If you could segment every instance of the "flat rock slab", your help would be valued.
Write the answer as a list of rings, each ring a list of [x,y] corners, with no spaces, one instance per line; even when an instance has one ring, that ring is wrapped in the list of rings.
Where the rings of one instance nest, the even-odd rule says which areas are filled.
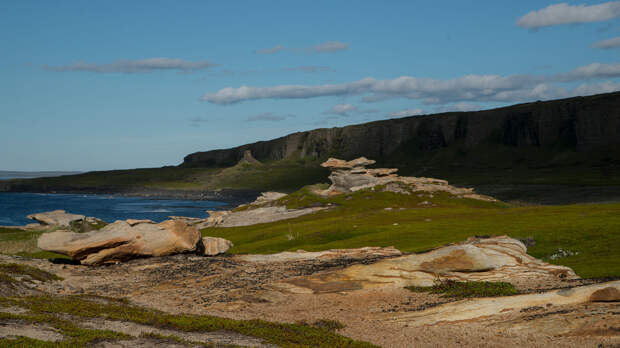
[[[490,298],[472,299],[449,303],[418,312],[412,313],[403,313],[397,316],[393,316],[393,320],[404,322],[414,326],[431,325],[440,322],[448,322],[468,320],[488,316],[508,313],[513,311],[518,312],[523,309],[529,308],[544,307],[551,303],[555,306],[579,304],[589,302],[596,302],[596,293],[603,291],[620,291],[620,281],[614,281],[599,284],[552,291],[542,293],[500,297]]]
[[[66,231],[59,231],[42,234],[37,241],[40,249],[54,252],[70,256],[75,260],[79,260],[82,264],[91,265],[122,261],[130,258],[149,256],[161,256],[197,250],[200,239],[200,234],[196,228],[186,225],[183,221],[168,220],[158,224],[150,223],[139,223],[132,225],[126,221],[117,221],[104,227],[100,230],[84,233],[77,233]]]
[[[520,241],[504,236],[491,238],[481,239],[473,238],[463,243],[441,247],[426,253],[408,255],[384,260],[368,265],[354,265],[345,269],[314,276],[296,278],[279,285],[288,291],[297,292],[332,292],[379,287],[432,286],[438,278],[460,281],[501,281],[510,282],[516,285],[520,282],[542,281],[548,278],[579,279],[570,268],[546,263],[527,254],[525,245]]]
[[[291,210],[281,206],[276,206],[272,207],[264,207],[253,209],[230,213],[226,215],[221,216],[221,222],[216,227],[232,227],[247,226],[257,224],[273,222],[288,219],[294,218],[327,209],[323,207],[296,209]]]
[[[273,254],[266,254],[262,255],[258,254],[238,255],[236,259],[249,262],[267,263],[272,262],[285,262],[307,260],[326,260],[344,258],[361,259],[379,257],[383,257],[398,256],[402,254],[399,250],[393,247],[365,247],[354,249],[333,249],[315,252],[309,252],[301,250],[294,252],[284,252]]]
[[[71,226],[72,222],[84,220],[86,218],[84,215],[74,214],[68,213],[63,210],[57,210],[53,211],[31,214],[27,216],[29,219],[34,220],[44,225],[67,227]]]

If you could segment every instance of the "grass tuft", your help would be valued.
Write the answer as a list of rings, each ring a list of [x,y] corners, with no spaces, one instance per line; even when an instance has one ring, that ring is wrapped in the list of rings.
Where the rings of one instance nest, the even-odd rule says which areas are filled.
[[[491,297],[506,296],[516,295],[520,293],[518,291],[512,284],[505,282],[478,282],[476,281],[460,282],[452,280],[441,280],[432,286],[428,287],[407,286],[405,288],[413,292],[426,292],[434,294],[440,294],[444,297],[448,297],[461,299],[466,298]]]

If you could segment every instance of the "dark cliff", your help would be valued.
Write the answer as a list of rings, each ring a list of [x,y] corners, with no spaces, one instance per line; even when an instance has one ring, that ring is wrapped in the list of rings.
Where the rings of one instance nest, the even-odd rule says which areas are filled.
[[[473,112],[454,112],[379,121],[339,128],[323,129],[295,133],[269,141],[263,141],[228,149],[193,153],[185,157],[181,167],[230,166],[236,164],[243,156],[244,151],[250,150],[255,158],[261,161],[279,160],[287,158],[317,158],[336,157],[344,159],[351,159],[361,156],[376,159],[381,163],[404,167],[416,158],[429,159],[427,155],[457,151],[462,154],[474,154],[464,161],[448,155],[446,166],[483,161],[485,157],[490,166],[495,159],[488,152],[496,153],[499,148],[503,149],[500,162],[532,164],[537,161],[563,161],[556,155],[566,152],[586,154],[590,152],[609,151],[608,160],[617,161],[617,150],[620,144],[620,92],[606,94],[523,104],[489,110]],[[540,156],[528,156],[528,152],[544,153]]]

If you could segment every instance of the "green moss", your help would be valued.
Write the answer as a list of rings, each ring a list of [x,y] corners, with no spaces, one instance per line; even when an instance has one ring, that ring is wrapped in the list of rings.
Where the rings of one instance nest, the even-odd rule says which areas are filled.
[[[461,298],[482,297],[487,297],[510,296],[520,294],[512,284],[505,282],[477,282],[475,281],[461,282],[450,280],[443,280],[430,287],[423,287],[409,286],[404,288],[414,292],[427,292],[435,294],[440,294],[444,297],[449,297],[463,299]]]
[[[22,314],[0,313],[0,320],[7,322],[9,320],[34,324],[44,324],[49,325],[57,329],[59,333],[66,337],[62,341],[54,342],[50,342],[32,339],[24,337],[18,337],[14,339],[4,338],[0,339],[0,346],[5,347],[52,347],[56,348],[83,347],[88,347],[93,345],[94,343],[106,340],[119,340],[133,338],[128,335],[108,330],[85,329],[77,326],[68,321],[60,319],[54,315],[49,313],[36,313]]]
[[[26,265],[12,263],[8,264],[0,264],[0,274],[9,275],[29,276],[32,279],[45,282],[55,280],[62,280],[62,278],[57,276],[56,275],[40,269]]]

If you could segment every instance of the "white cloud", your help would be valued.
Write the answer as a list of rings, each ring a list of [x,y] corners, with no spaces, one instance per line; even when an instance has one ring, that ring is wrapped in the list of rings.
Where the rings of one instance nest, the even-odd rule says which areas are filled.
[[[285,71],[301,71],[307,73],[315,73],[320,72],[333,71],[330,67],[326,66],[300,66],[296,67],[284,68]]]
[[[592,79],[601,78],[611,78],[620,77],[620,63],[610,64],[593,63],[586,66],[579,67],[567,73],[563,73],[556,76],[558,80],[563,81],[575,81]]]
[[[273,121],[271,122],[281,121],[286,119],[290,117],[294,117],[295,116],[291,114],[285,115],[278,115],[272,112],[266,112],[260,114],[254,115],[247,118],[247,121],[251,122],[262,121]]]
[[[603,21],[615,18],[620,17],[620,1],[614,1],[595,5],[571,5],[564,3],[554,4],[540,10],[530,12],[518,19],[517,25],[529,29],[533,29],[555,25],[595,22]]]
[[[261,49],[257,50],[256,53],[263,54],[272,54],[277,53],[283,51],[287,51],[301,53],[328,53],[346,50],[350,49],[349,48],[349,43],[342,42],[338,41],[328,41],[313,46],[299,47],[288,47],[281,45],[277,45],[273,47]]]
[[[413,116],[420,115],[424,114],[424,110],[420,108],[416,108],[414,109],[406,109],[389,113],[387,116],[390,117],[400,117]]]
[[[385,80],[378,80],[370,77],[348,83],[316,85],[281,85],[270,87],[261,87],[243,86],[236,88],[230,87],[224,88],[214,93],[207,93],[200,99],[215,104],[231,104],[249,100],[268,99],[300,99],[331,96],[364,95],[363,102],[373,102],[396,98],[402,98],[419,100],[427,104],[442,104],[462,102],[516,102],[530,100],[559,98],[574,95],[578,90],[566,90],[557,83],[620,77],[620,63],[614,64],[593,63],[589,65],[577,68],[569,72],[555,75],[513,75],[509,76],[491,75],[469,75],[447,80],[406,76]]]
[[[458,102],[460,103],[456,103],[442,106],[435,111],[438,112],[456,112],[475,111],[480,110],[483,108],[481,106],[476,104],[464,102]]]
[[[181,59],[165,58],[149,58],[141,60],[119,60],[111,63],[101,64],[80,62],[76,62],[65,66],[43,66],[44,69],[62,72],[69,71],[82,71],[106,73],[138,73],[149,72],[159,70],[173,70],[181,72],[188,72],[206,69],[217,65],[208,61],[200,61],[192,62]]]
[[[356,111],[357,111],[357,107],[351,104],[338,104],[324,112],[327,114],[333,114],[343,116],[347,116],[352,113]]]
[[[319,53],[326,52],[334,52],[339,51],[346,50],[349,48],[349,44],[347,43],[342,42],[338,41],[328,41],[312,47],[312,51]]]
[[[285,49],[284,46],[280,45],[276,45],[276,46],[269,48],[268,48],[257,50],[257,53],[262,54],[273,54],[281,51]]]
[[[620,47],[620,37],[616,37],[614,38],[607,39],[605,40],[599,41],[593,44],[592,47],[597,48],[605,49],[618,48]]]

